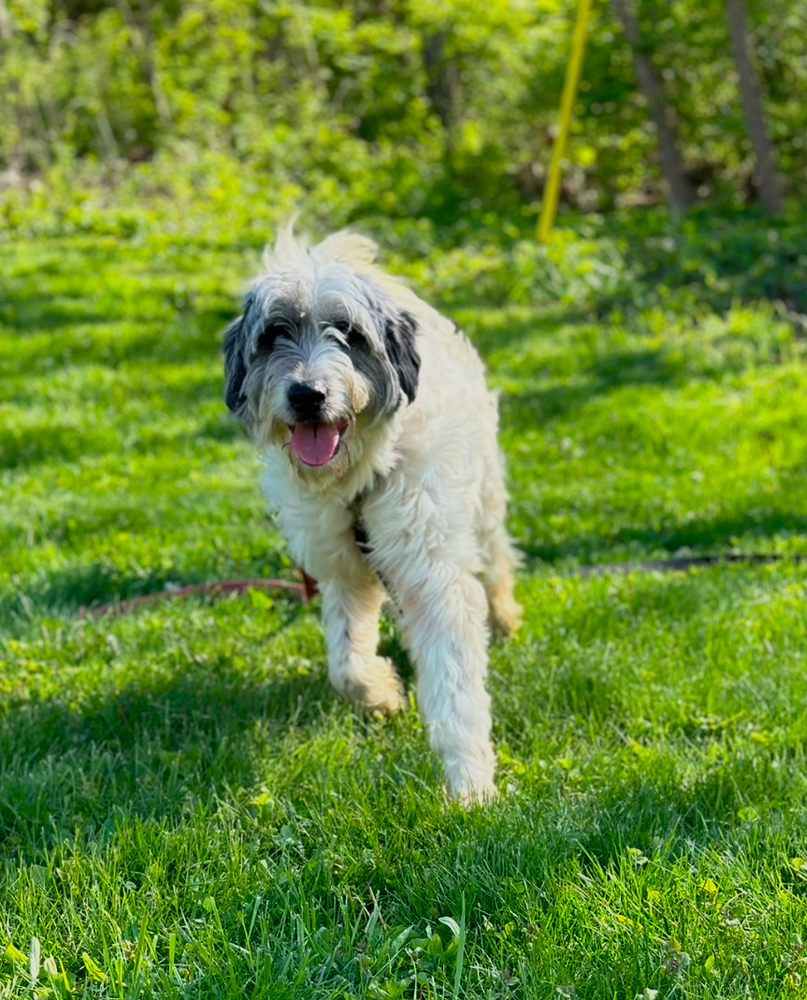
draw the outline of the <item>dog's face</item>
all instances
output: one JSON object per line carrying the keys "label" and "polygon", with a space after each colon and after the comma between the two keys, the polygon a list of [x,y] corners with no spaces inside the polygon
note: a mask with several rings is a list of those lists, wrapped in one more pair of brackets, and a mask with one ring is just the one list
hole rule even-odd
{"label": "dog's face", "polygon": [[287,450],[289,459],[302,476],[318,479],[342,475],[363,454],[362,433],[395,413],[406,400],[413,401],[416,392],[420,362],[416,344],[416,322],[410,314],[397,308],[387,293],[375,284],[369,275],[358,273],[343,262],[318,257],[315,250],[296,256],[292,264],[274,264],[245,297],[243,314],[228,330],[224,342],[227,406],[243,419],[260,448],[279,447]]}

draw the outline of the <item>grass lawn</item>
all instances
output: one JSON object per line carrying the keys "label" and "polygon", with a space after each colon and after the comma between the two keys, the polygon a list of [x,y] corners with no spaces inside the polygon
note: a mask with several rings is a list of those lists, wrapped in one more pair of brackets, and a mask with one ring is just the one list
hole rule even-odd
{"label": "grass lawn", "polygon": [[[258,491],[259,460],[222,403],[221,334],[257,256],[250,249],[210,248],[193,241],[77,235],[0,244],[0,997],[501,998],[771,998],[807,996],[807,586],[803,564],[722,565],[683,574],[580,575],[587,564],[720,552],[807,554],[807,371],[803,333],[771,299],[709,306],[709,292],[668,309],[521,297],[455,302],[450,310],[481,348],[499,389],[512,492],[511,529],[526,558],[518,587],[526,622],[513,643],[494,643],[490,664],[501,801],[467,813],[443,800],[441,772],[414,711],[391,722],[359,717],[328,688],[318,613],[281,594],[163,602],[121,618],[81,619],[80,608],[178,585],[235,578],[295,575]],[[395,624],[388,621],[383,646],[412,678]]]}

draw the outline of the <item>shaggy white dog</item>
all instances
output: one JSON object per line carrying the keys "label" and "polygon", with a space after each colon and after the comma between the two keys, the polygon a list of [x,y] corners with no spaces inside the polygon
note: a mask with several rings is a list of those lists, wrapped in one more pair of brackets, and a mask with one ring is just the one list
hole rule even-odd
{"label": "shaggy white dog", "polygon": [[228,406],[243,419],[266,458],[264,486],[296,561],[320,583],[330,680],[338,691],[365,709],[396,712],[408,704],[392,662],[377,655],[379,613],[386,598],[394,607],[416,666],[418,704],[433,748],[443,757],[450,793],[467,802],[495,795],[490,703],[486,690],[488,622],[508,633],[517,626],[520,609],[513,598],[513,575],[518,559],[503,525],[507,498],[497,437],[497,401],[486,386],[483,362],[458,328],[374,264],[377,247],[370,239],[342,231],[310,249],[288,227],[265,258],[267,272],[258,278],[245,298],[243,315],[229,329],[224,343]]}

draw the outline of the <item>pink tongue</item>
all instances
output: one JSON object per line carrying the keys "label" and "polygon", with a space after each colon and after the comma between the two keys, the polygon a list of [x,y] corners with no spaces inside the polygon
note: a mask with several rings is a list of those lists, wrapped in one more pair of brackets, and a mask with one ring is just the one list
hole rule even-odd
{"label": "pink tongue", "polygon": [[291,445],[294,452],[301,461],[307,465],[316,467],[325,465],[332,459],[339,442],[340,436],[338,426],[321,423],[295,425],[292,432]]}

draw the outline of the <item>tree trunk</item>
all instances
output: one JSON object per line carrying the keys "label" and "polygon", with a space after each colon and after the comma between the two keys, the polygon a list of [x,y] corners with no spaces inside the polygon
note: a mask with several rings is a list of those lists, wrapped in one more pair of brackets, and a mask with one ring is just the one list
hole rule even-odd
{"label": "tree trunk", "polygon": [[459,118],[459,107],[461,96],[461,84],[458,68],[455,63],[445,57],[445,49],[450,33],[444,29],[423,39],[423,56],[426,73],[426,90],[431,104],[439,118],[446,134],[447,148],[451,152],[454,128]]}
{"label": "tree trunk", "polygon": [[8,9],[5,0],[0,0],[0,41],[6,42],[10,40],[12,36],[11,21]]}
{"label": "tree trunk", "polygon": [[656,128],[662,172],[668,186],[671,209],[683,212],[695,199],[695,193],[684,171],[678,148],[678,139],[670,108],[666,100],[661,80],[647,52],[643,46],[639,24],[627,4],[627,0],[613,0],[613,7],[622,25],[626,37],[632,48],[634,66],[640,89],[647,100],[650,114]]}
{"label": "tree trunk", "polygon": [[778,215],[783,207],[777,176],[773,147],[766,128],[759,81],[752,62],[752,47],[748,29],[744,0],[726,0],[729,28],[744,110],[756,160],[760,197],[765,211],[772,216]]}
{"label": "tree trunk", "polygon": [[138,58],[143,76],[151,91],[159,122],[162,127],[170,125],[171,112],[156,63],[155,54],[156,43],[151,26],[151,5],[147,4],[141,12],[141,19],[137,18],[128,0],[116,0],[116,5],[129,29],[129,36]]}

